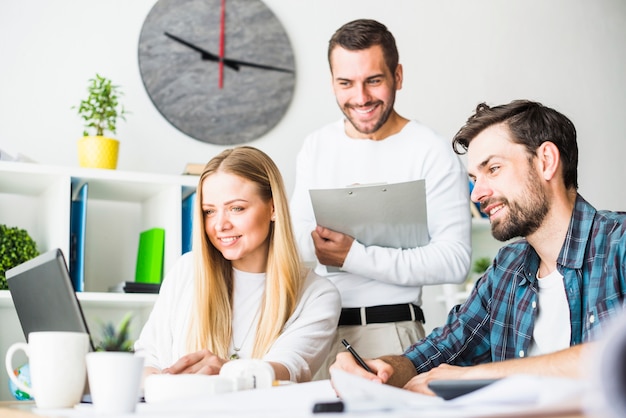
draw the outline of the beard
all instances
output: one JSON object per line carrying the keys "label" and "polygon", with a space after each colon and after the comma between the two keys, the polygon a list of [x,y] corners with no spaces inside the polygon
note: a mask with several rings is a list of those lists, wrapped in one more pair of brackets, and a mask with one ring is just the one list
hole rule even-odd
{"label": "beard", "polygon": [[[548,197],[545,191],[541,186],[537,173],[532,168],[529,172],[529,178],[525,190],[521,195],[524,198],[517,201],[510,201],[504,197],[499,201],[508,207],[508,215],[502,219],[494,221],[491,225],[492,234],[498,241],[507,241],[516,237],[525,237],[536,231],[542,223],[546,216],[550,208]],[[488,200],[481,203],[481,205],[487,206],[490,202]]]}
{"label": "beard", "polygon": [[[346,119],[350,122],[357,132],[367,135],[377,132],[387,121],[393,110],[395,101],[395,95],[392,95],[389,102],[387,103],[380,101],[374,101],[365,103],[365,105],[359,107],[366,107],[375,105],[379,105],[383,107],[382,113],[378,120],[375,121],[373,126],[369,128],[360,123],[350,116],[350,110],[356,107],[348,103],[340,107]],[[395,92],[396,85],[395,82],[392,88]]]}
{"label": "beard", "polygon": [[[351,118],[349,111],[352,107],[350,106],[345,106],[342,110],[343,114],[352,125],[359,133],[367,135],[377,132],[387,121],[394,107],[388,107],[384,108],[383,112],[378,120],[374,124],[371,128],[367,128],[363,125]],[[367,103],[366,106],[374,104],[372,103]]]}

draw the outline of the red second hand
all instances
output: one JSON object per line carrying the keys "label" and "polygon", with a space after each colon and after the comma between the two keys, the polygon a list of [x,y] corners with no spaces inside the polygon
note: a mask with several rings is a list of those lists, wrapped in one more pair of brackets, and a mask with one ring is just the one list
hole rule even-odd
{"label": "red second hand", "polygon": [[219,53],[219,61],[218,72],[219,70],[218,85],[221,90],[223,87],[223,78],[224,66],[223,59],[225,55],[225,0],[221,0],[220,28]]}

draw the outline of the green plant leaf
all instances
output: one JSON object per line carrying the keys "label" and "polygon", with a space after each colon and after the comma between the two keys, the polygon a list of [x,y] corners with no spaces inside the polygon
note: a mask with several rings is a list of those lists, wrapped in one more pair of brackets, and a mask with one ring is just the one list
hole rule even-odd
{"label": "green plant leaf", "polygon": [[5,273],[9,269],[14,267],[39,255],[36,243],[30,236],[26,230],[15,227],[9,227],[3,224],[0,227],[0,290],[8,289]]}
{"label": "green plant leaf", "polygon": [[132,313],[128,312],[123,318],[118,325],[117,328],[110,322],[101,324],[101,340],[96,347],[96,351],[108,351],[129,352],[133,352],[133,341],[129,339],[130,328],[130,324],[132,317]]}
{"label": "green plant leaf", "polygon": [[125,115],[129,113],[119,101],[119,97],[123,95],[120,86],[114,85],[110,79],[96,74],[95,78],[89,79],[89,83],[87,88],[88,94],[87,98],[81,101],[79,106],[73,106],[72,109],[77,109],[78,115],[84,120],[84,128],[83,135],[88,136],[90,131],[95,132],[95,135],[102,136],[107,130],[115,135],[117,127],[117,119],[126,120]]}

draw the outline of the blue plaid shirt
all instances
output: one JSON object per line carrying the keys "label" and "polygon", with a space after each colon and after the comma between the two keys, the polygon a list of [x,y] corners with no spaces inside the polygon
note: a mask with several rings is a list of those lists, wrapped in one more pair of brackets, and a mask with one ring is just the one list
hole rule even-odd
{"label": "blue plaid shirt", "polygon": [[[464,366],[505,360],[526,356],[531,345],[534,325],[537,315],[538,286],[536,276],[540,261],[537,252],[523,239],[504,247],[499,251],[491,266],[479,280],[465,303],[452,309],[444,326],[436,329],[427,337],[408,348],[403,355],[412,361],[418,373],[427,371],[443,363]],[[626,279],[626,212],[597,211],[578,194],[568,231],[557,261],[557,267],[563,278],[570,310],[571,328],[571,346],[598,338],[608,319],[617,315],[625,305]]]}

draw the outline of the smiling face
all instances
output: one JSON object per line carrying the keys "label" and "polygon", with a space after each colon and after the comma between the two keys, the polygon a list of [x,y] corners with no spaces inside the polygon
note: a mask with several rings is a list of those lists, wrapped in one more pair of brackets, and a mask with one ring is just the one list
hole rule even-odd
{"label": "smiling face", "polygon": [[489,216],[493,236],[499,240],[504,241],[517,237],[528,237],[540,227],[549,210],[549,197],[538,172],[525,147],[511,141],[509,129],[501,123],[486,128],[472,140],[468,149],[468,170],[475,183],[471,196],[472,201],[480,203],[482,211]]}
{"label": "smiling face", "polygon": [[373,133],[378,133],[388,120],[393,110],[396,91],[400,89],[402,84],[402,66],[398,65],[395,74],[390,71],[385,62],[382,48],[378,45],[366,49],[354,51],[348,50],[338,46],[331,52],[331,68],[333,89],[339,106],[353,128],[348,131],[349,136],[360,138],[371,138]]}
{"label": "smiling face", "polygon": [[263,200],[255,183],[239,176],[221,171],[217,171],[204,179],[202,186],[202,207],[205,231],[211,243],[226,259],[231,261],[234,268],[243,271],[256,273],[265,271],[269,246],[268,240],[274,211],[272,201]]}

